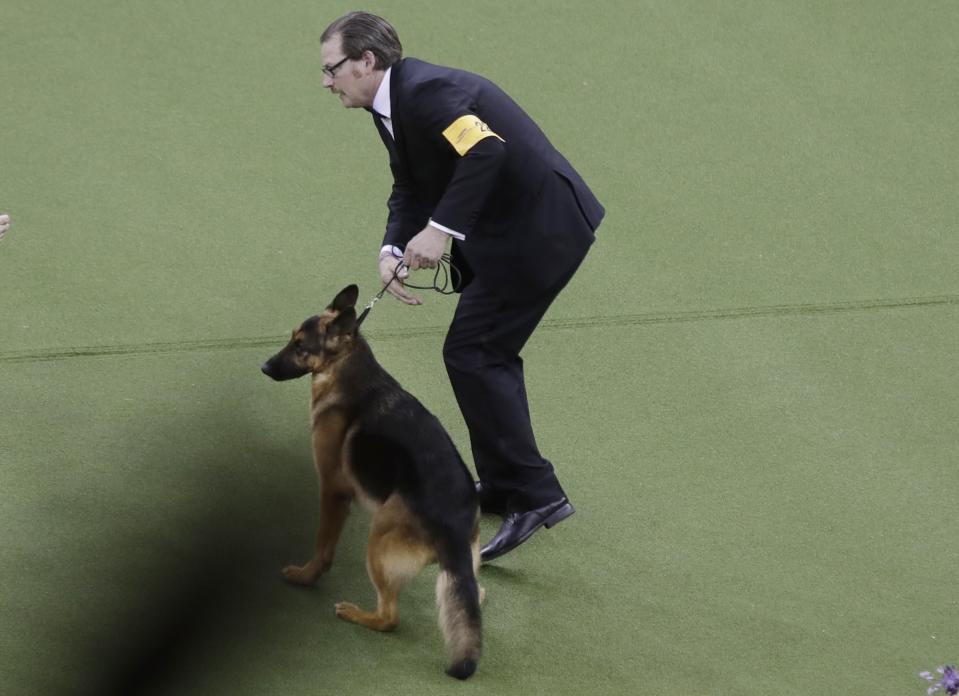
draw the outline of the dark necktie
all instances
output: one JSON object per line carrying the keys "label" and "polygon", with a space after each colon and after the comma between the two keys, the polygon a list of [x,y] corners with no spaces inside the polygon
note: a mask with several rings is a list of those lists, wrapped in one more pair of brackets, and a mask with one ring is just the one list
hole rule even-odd
{"label": "dark necktie", "polygon": [[384,124],[382,115],[379,114],[371,109],[368,109],[372,115],[374,123],[381,137],[389,152],[391,160],[398,162],[398,156],[396,148],[396,144],[394,138]]}

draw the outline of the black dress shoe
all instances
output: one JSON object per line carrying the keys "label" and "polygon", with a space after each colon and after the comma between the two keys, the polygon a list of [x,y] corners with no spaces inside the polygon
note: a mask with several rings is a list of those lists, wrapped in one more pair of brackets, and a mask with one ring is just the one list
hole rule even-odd
{"label": "black dress shoe", "polygon": [[480,508],[483,513],[490,514],[495,514],[502,517],[506,515],[507,499],[507,494],[479,480],[476,484],[476,491],[478,495]]}
{"label": "black dress shoe", "polygon": [[536,509],[518,512],[514,511],[507,514],[500,529],[494,537],[481,551],[481,561],[487,562],[505,554],[523,543],[542,526],[550,528],[573,514],[575,509],[565,496],[558,500]]}

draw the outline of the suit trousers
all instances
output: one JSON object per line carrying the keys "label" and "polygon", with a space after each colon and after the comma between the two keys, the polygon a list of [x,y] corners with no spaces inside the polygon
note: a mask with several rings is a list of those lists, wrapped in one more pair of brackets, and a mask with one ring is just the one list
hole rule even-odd
{"label": "suit trousers", "polygon": [[507,495],[509,507],[519,511],[539,507],[564,495],[551,463],[540,454],[533,432],[520,352],[555,298],[575,273],[578,263],[549,291],[531,300],[509,300],[491,292],[477,276],[461,294],[443,349],[444,360],[454,393],[468,429],[474,462],[480,481]]}

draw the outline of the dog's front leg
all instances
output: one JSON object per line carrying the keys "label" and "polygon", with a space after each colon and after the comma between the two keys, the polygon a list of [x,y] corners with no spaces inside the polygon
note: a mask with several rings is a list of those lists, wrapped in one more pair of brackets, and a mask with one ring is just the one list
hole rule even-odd
{"label": "dog's front leg", "polygon": [[320,516],[313,556],[309,562],[301,566],[290,565],[283,569],[283,576],[291,583],[302,585],[312,585],[331,567],[336,547],[354,496],[353,489],[344,474],[341,458],[345,425],[337,419],[317,424],[314,429],[314,458],[320,485]]}
{"label": "dog's front leg", "polygon": [[315,544],[314,555],[308,563],[302,566],[290,565],[283,569],[283,576],[290,582],[301,585],[312,585],[331,567],[337,543],[348,515],[353,496],[351,492],[339,491],[328,491],[324,489],[320,497],[320,519]]}

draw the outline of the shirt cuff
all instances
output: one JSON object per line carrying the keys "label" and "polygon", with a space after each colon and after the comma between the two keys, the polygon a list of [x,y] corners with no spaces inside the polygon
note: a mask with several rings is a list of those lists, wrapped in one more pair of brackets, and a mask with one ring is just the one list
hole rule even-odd
{"label": "shirt cuff", "polygon": [[379,260],[382,260],[385,256],[390,255],[398,259],[402,259],[404,255],[403,250],[396,246],[392,245],[387,245],[382,247],[379,254]]}
{"label": "shirt cuff", "polygon": [[434,221],[433,219],[430,219],[428,224],[442,231],[455,239],[461,241],[465,241],[466,238],[464,234],[460,233]]}

